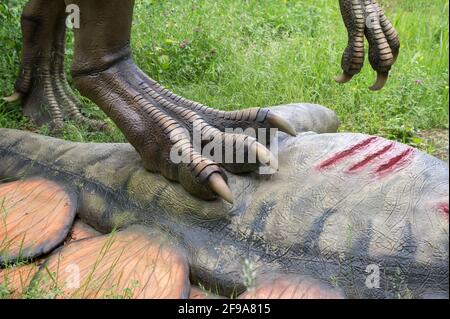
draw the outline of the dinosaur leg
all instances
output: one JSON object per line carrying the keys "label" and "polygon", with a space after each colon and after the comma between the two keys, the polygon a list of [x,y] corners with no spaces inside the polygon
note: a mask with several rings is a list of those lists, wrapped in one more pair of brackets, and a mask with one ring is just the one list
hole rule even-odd
{"label": "dinosaur leg", "polygon": [[24,8],[21,21],[23,37],[23,46],[20,73],[15,84],[15,94],[6,100],[12,102],[22,97],[23,114],[29,118],[38,125],[49,124],[51,129],[58,130],[62,128],[64,119],[70,119],[82,124],[93,130],[100,130],[108,128],[105,123],[84,117],[80,111],[81,104],[74,94],[67,81],[64,69],[64,62],[66,21],[65,5],[63,0],[53,1],[50,6],[47,1],[39,0],[30,0]]}
{"label": "dinosaur leg", "polygon": [[[225,133],[225,129],[238,127],[243,129],[276,128],[294,135],[296,133],[288,123],[268,110],[255,109],[233,112],[221,112],[187,100],[176,95],[164,88],[146,75],[133,63],[130,46],[130,39],[134,1],[130,0],[81,0],[71,1],[67,0],[67,4],[76,4],[81,10],[81,27],[75,30],[75,52],[72,71],[76,86],[82,94],[96,103],[118,126],[139,153],[147,170],[160,173],[169,180],[178,181],[193,195],[209,200],[220,196],[231,203],[232,196],[226,182],[226,176],[219,164],[232,172],[241,173],[253,171],[262,165],[276,166],[276,159],[263,145],[257,142],[256,135],[252,137],[244,134]],[[220,150],[206,155],[201,152],[209,144]],[[201,136],[199,143],[193,143],[192,138],[196,133]],[[217,158],[225,159],[223,155],[227,150],[232,160],[217,160]],[[242,160],[233,160],[238,151],[243,153]]]}
{"label": "dinosaur leg", "polygon": [[400,43],[398,35],[395,29],[385,15],[379,4],[374,0],[339,0],[342,15],[348,32],[348,45],[344,52],[342,59],[342,64],[343,74],[335,79],[339,83],[345,83],[351,80],[351,78],[360,72],[363,66],[365,53],[364,44],[364,37],[366,37],[369,43],[369,60],[373,69],[377,72],[377,81],[370,89],[375,91],[383,88],[387,81],[391,68],[395,62],[400,50]]}

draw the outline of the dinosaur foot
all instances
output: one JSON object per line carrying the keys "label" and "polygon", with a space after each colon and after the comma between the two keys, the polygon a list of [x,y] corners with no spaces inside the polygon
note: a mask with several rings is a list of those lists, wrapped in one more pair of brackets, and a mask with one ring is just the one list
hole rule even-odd
{"label": "dinosaur foot", "polygon": [[[180,97],[161,86],[142,72],[129,58],[125,57],[102,71],[74,71],[75,84],[82,94],[98,104],[118,126],[141,156],[145,168],[151,172],[160,173],[169,180],[180,182],[186,190],[195,196],[210,201],[218,196],[232,203],[233,195],[227,184],[227,180],[223,168],[234,173],[246,173],[254,171],[263,166],[271,168],[274,173],[278,165],[276,158],[266,147],[270,138],[270,127],[295,135],[295,130],[282,118],[267,110],[257,108],[231,112],[219,111]],[[260,138],[264,129],[265,136]]]}
{"label": "dinosaur foot", "polygon": [[71,120],[78,124],[84,125],[89,131],[109,131],[110,129],[107,123],[85,117],[81,112],[81,103],[72,90],[66,78],[62,65],[54,61],[43,66],[22,67],[20,75],[16,83],[16,92],[11,96],[3,99],[7,102],[15,102],[21,100],[23,114],[35,124],[39,126],[47,124],[54,133],[60,132],[64,125],[64,120]]}
{"label": "dinosaur foot", "polygon": [[345,83],[350,81],[354,76],[360,72],[363,66],[365,54],[364,43],[365,36],[369,43],[369,60],[372,67],[377,73],[377,79],[375,84],[369,88],[374,91],[381,90],[387,82],[390,70],[396,61],[400,48],[400,41],[397,32],[386,16],[380,5],[374,0],[340,0],[341,11],[348,33],[348,45],[343,54],[342,61],[343,74],[334,79],[339,83]]}

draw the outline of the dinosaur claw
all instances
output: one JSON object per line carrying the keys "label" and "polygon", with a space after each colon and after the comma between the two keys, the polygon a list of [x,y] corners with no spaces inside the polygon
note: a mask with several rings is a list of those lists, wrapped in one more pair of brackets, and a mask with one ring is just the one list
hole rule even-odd
{"label": "dinosaur claw", "polygon": [[273,152],[267,151],[269,155],[268,161],[265,162],[268,164],[265,164],[275,171],[278,171],[278,161],[276,157],[271,153]]}
{"label": "dinosaur claw", "polygon": [[272,113],[271,111],[267,116],[267,120],[270,126],[279,129],[279,130],[292,136],[296,136],[297,134],[296,130],[284,119],[281,117]]}
{"label": "dinosaur claw", "polygon": [[335,77],[334,79],[337,83],[342,84],[344,84],[350,81],[353,77],[353,76],[345,72],[340,75]]}
{"label": "dinosaur claw", "polygon": [[221,175],[217,173],[214,173],[209,177],[208,182],[209,187],[220,197],[229,203],[233,205],[234,199],[233,201],[233,196],[231,191],[227,184]]}
{"label": "dinosaur claw", "polygon": [[8,103],[12,103],[18,101],[22,99],[22,94],[18,92],[14,92],[11,96],[7,97],[4,97],[3,100]]}
{"label": "dinosaur claw", "polygon": [[375,91],[381,90],[385,85],[387,82],[389,75],[389,73],[387,72],[377,72],[377,79],[375,84],[369,88],[370,90]]}
{"label": "dinosaur claw", "polygon": [[256,155],[259,162],[271,168],[275,171],[278,171],[278,161],[274,154],[264,146],[258,142],[254,142],[251,147],[251,151]]}

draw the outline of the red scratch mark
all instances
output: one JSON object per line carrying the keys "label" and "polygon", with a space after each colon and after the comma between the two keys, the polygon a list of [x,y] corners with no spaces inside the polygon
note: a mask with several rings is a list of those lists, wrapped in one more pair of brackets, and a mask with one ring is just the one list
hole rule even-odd
{"label": "red scratch mark", "polygon": [[369,138],[364,140],[348,149],[347,149],[336,154],[330,158],[321,163],[318,167],[319,170],[324,170],[359,152],[367,147],[373,143],[379,138],[377,137],[371,137]]}
{"label": "red scratch mark", "polygon": [[385,147],[378,151],[365,157],[365,158],[348,169],[348,172],[354,172],[365,167],[369,164],[389,151],[394,147],[395,143],[390,143],[390,144],[385,146]]}
{"label": "red scratch mark", "polygon": [[437,208],[438,208],[438,212],[439,211],[445,215],[445,217],[449,218],[449,203],[443,203],[439,204]]}
{"label": "red scratch mark", "polygon": [[388,174],[403,168],[410,162],[414,153],[414,149],[410,148],[409,148],[404,151],[398,155],[389,159],[376,168],[374,172],[378,175],[383,175]]}

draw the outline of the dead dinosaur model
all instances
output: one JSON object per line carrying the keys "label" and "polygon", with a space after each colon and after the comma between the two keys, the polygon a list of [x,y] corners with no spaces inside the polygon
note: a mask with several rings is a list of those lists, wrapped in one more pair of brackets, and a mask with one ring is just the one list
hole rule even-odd
{"label": "dead dinosaur model", "polygon": [[[437,159],[401,144],[362,134],[335,134],[339,123],[333,112],[315,105],[298,105],[230,112],[221,112],[177,96],[148,77],[132,62],[130,44],[133,1],[80,0],[65,2],[81,7],[81,27],[75,31],[75,56],[72,70],[75,83],[80,92],[98,104],[117,124],[131,144],[96,144],[74,143],[14,130],[0,129],[0,179],[7,183],[0,184],[2,222],[0,226],[0,263],[5,264],[25,259],[31,266],[26,266],[27,278],[40,287],[55,285],[60,297],[108,297],[112,287],[134,298],[184,298],[194,295],[191,283],[225,296],[296,298],[314,297],[337,298],[342,296],[379,298],[448,296],[448,166]],[[23,112],[37,123],[49,123],[56,129],[61,127],[65,116],[87,123],[95,129],[103,129],[103,124],[83,118],[65,79],[63,67],[65,3],[31,0],[25,8],[22,21],[24,44],[21,72],[16,85],[16,97],[22,98]],[[373,89],[382,88],[399,49],[397,35],[376,2],[368,0],[341,0],[340,5],[349,34],[349,44],[343,56],[343,74],[337,81],[346,82],[361,69],[364,58],[364,35],[369,39],[371,64],[378,72],[378,80]],[[255,153],[260,163],[272,165],[274,160],[269,151],[250,137],[224,133],[225,128],[277,128],[296,137],[282,133],[271,137],[270,144],[279,141],[279,172],[271,176],[262,176],[252,173],[259,165],[246,163],[219,165],[197,152],[183,128],[190,132],[201,131],[206,138],[231,139],[233,147]],[[174,148],[188,151],[190,162],[178,165],[171,163],[169,153]],[[11,274],[12,284],[30,282]],[[218,195],[232,203],[214,199]],[[86,235],[79,236],[81,226]]]}
{"label": "dead dinosaur model", "polygon": [[[111,287],[134,287],[132,297],[149,298],[187,298],[191,285],[198,285],[210,292],[228,296],[243,294],[248,286],[258,298],[347,297],[351,298],[448,297],[448,258],[449,246],[448,199],[449,189],[448,164],[402,144],[363,134],[335,133],[338,123],[334,113],[318,105],[291,105],[271,108],[272,112],[287,119],[297,131],[314,131],[324,134],[300,133],[296,138],[279,133],[279,172],[272,176],[226,174],[235,200],[233,206],[222,200],[205,201],[190,195],[181,186],[143,168],[140,157],[130,144],[100,144],[74,143],[16,130],[0,129],[0,179],[10,183],[0,184],[0,200],[4,209],[0,226],[0,262],[30,258],[44,264],[39,268],[30,265],[35,283],[53,272],[64,297],[106,297]],[[76,215],[82,221],[99,231],[83,236],[68,236],[79,240],[54,250],[66,241]],[[74,278],[80,281],[80,285],[70,285]],[[79,221],[72,232],[78,233]],[[18,283],[29,282],[23,277]],[[331,284],[342,292],[331,289]]]}

